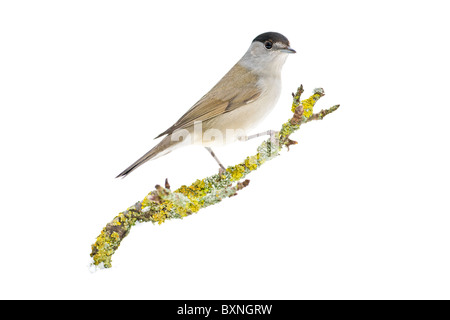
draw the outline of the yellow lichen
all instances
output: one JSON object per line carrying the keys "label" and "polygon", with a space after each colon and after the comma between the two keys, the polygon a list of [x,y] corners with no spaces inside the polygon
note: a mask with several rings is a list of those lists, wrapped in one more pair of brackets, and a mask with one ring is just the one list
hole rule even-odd
{"label": "yellow lichen", "polygon": [[115,240],[116,241],[117,241],[121,238],[120,237],[118,233],[114,231],[111,235],[111,238]]}
{"label": "yellow lichen", "polygon": [[142,209],[149,206],[151,203],[151,202],[148,197],[151,193],[149,193],[143,200],[141,203]]}
{"label": "yellow lichen", "polygon": [[152,216],[153,221],[158,223],[159,224],[163,223],[165,221],[166,217],[166,216],[165,212],[161,211],[154,213]]}
{"label": "yellow lichen", "polygon": [[245,166],[251,171],[252,171],[258,168],[258,164],[259,154],[256,155],[247,157],[244,162]]}
{"label": "yellow lichen", "polygon": [[304,117],[309,118],[313,113],[313,108],[315,104],[320,98],[323,94],[317,92],[307,99],[301,101],[301,103],[303,106],[303,116],[306,116]]}
{"label": "yellow lichen", "polygon": [[232,182],[237,181],[241,179],[245,171],[245,169],[244,165],[240,164],[239,164],[232,167],[227,168],[226,171],[231,174],[231,179],[230,179]]}
{"label": "yellow lichen", "polygon": [[118,216],[119,220],[122,222],[126,222],[127,220],[126,216],[122,213],[121,212]]}
{"label": "yellow lichen", "polygon": [[184,185],[174,191],[177,193],[180,193],[186,196],[191,200],[206,195],[209,191],[209,190],[206,186],[204,180],[196,180],[192,185],[188,187],[189,186]]}

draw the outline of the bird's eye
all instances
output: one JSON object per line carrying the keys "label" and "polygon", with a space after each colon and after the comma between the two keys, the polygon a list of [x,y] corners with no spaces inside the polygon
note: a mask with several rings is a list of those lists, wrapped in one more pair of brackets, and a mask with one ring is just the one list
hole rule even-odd
{"label": "bird's eye", "polygon": [[270,41],[266,41],[264,44],[265,48],[267,49],[271,49],[273,45],[274,44]]}

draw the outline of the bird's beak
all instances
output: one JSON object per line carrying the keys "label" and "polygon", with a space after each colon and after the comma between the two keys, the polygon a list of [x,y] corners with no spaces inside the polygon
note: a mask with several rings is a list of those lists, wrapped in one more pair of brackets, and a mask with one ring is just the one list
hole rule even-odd
{"label": "bird's beak", "polygon": [[291,54],[296,53],[296,51],[290,47],[288,47],[280,49],[281,52],[283,52]]}

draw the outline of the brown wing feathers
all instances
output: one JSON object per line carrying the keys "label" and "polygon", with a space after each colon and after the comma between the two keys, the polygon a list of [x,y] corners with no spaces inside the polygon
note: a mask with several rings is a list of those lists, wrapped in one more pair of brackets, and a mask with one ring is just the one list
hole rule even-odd
{"label": "brown wing feathers", "polygon": [[167,134],[170,134],[176,130],[193,126],[195,121],[204,121],[209,120],[224,113],[232,111],[256,99],[261,94],[261,90],[256,86],[257,80],[255,75],[249,72],[238,63],[222,78],[222,80],[218,83],[190,109],[173,125],[155,138],[155,139]]}

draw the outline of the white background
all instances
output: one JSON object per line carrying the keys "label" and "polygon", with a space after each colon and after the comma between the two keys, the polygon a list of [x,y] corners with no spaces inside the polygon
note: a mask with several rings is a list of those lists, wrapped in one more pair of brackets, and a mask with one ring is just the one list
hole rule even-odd
{"label": "white background", "polygon": [[[0,106],[1,160],[0,298],[88,299],[95,298],[181,299],[389,299],[450,298],[449,114],[449,8],[446,1],[258,1],[2,1],[0,5]],[[249,176],[251,185],[236,196],[185,219],[169,221],[159,226],[148,223],[134,227],[113,258],[113,269],[89,272],[90,247],[103,227],[118,213],[142,198],[167,177],[174,188],[215,173],[218,167],[202,147],[185,148],[142,166],[123,181],[113,178],[155,144],[153,138],[172,124],[215,83],[244,54],[254,37],[268,30],[284,33],[298,53],[289,57],[283,71],[283,92],[274,113],[254,132],[277,128],[290,117],[291,93],[302,83],[307,97],[315,87],[323,87],[326,93],[315,109],[341,104],[341,108],[323,121],[307,124],[293,137],[300,143]],[[253,152],[261,140],[215,150],[224,164],[234,164]]]}

